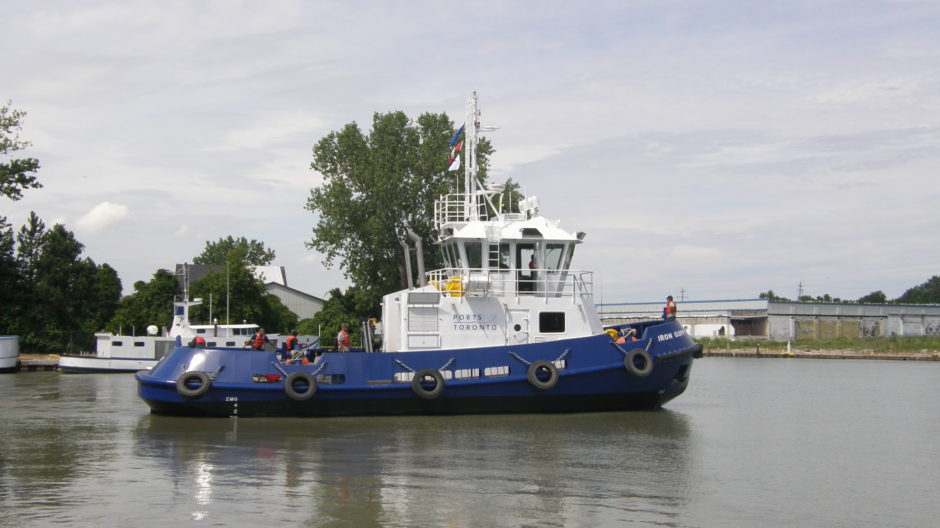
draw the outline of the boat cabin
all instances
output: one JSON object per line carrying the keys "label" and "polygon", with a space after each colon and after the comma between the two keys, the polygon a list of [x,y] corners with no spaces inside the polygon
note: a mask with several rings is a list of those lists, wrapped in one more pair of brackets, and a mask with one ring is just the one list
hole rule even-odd
{"label": "boat cabin", "polygon": [[538,214],[538,201],[534,198],[522,200],[519,213],[496,213],[483,218],[487,207],[476,204],[502,189],[492,188],[469,198],[480,213],[476,218],[447,214],[469,201],[465,195],[449,195],[439,200],[436,219],[441,237],[438,242],[446,267],[427,273],[427,283],[386,296],[383,303],[384,350],[393,351],[484,347],[543,342],[595,334],[603,331],[592,300],[592,274],[570,269],[575,248],[584,237],[584,233],[572,234]]}

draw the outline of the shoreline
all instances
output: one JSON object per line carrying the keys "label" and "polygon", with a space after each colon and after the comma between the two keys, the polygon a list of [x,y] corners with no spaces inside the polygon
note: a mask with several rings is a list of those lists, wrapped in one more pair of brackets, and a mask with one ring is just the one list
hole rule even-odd
{"label": "shoreline", "polygon": [[774,350],[761,351],[757,348],[735,348],[720,350],[710,350],[706,348],[703,352],[703,357],[769,358],[820,359],[882,360],[919,361],[940,361],[940,351],[926,350],[914,352],[878,352],[871,350],[833,350],[811,349],[793,349],[789,352]]}

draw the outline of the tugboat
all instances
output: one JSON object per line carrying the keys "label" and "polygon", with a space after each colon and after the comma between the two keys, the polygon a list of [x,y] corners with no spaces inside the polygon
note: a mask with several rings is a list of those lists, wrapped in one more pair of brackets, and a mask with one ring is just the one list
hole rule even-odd
{"label": "tugboat", "polygon": [[467,100],[464,192],[441,197],[435,204],[435,225],[446,268],[424,273],[420,238],[409,232],[417,247],[418,285],[383,296],[381,350],[374,350],[367,336],[364,350],[320,353],[312,362],[282,362],[275,353],[223,347],[201,348],[178,346],[150,370],[136,373],[140,396],[156,414],[206,416],[293,416],[585,412],[656,408],[683,393],[688,384],[693,358],[701,357],[701,349],[675,320],[657,320],[603,327],[594,305],[592,273],[570,268],[575,248],[584,241],[584,233],[570,233],[540,214],[536,197],[522,199],[516,212],[503,212],[501,186],[480,184],[476,159],[477,140],[481,131],[476,93]]}

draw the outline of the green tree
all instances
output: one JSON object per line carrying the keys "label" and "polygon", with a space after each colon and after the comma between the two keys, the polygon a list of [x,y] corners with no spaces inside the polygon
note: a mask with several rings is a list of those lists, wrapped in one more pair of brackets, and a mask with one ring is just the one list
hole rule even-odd
{"label": "green tree", "polygon": [[[202,298],[204,303],[191,309],[191,317],[193,321],[211,322],[210,319],[226,323],[226,306],[227,304],[228,322],[235,323],[247,322],[259,325],[272,332],[286,332],[297,325],[297,316],[288,310],[277,297],[266,293],[263,283],[257,278],[249,267],[246,248],[236,247],[227,252],[226,259],[227,265],[216,270],[211,271],[191,285],[191,295]],[[208,306],[211,297],[213,306]]]}
{"label": "green tree", "polygon": [[883,304],[888,302],[886,294],[880,290],[872,292],[865,296],[859,298],[857,302],[862,303]]}
{"label": "green tree", "polygon": [[137,281],[134,285],[134,292],[120,300],[119,305],[112,318],[107,324],[106,329],[114,333],[129,333],[142,334],[147,326],[154,325],[161,327],[167,327],[171,324],[173,315],[173,303],[179,289],[177,279],[173,273],[165,269],[158,269],[149,281]]}
{"label": "green tree", "polygon": [[0,215],[0,334],[12,334],[16,324],[18,309],[21,303],[20,292],[20,280],[15,255],[15,241],[11,224],[7,224],[7,218]]}
{"label": "green tree", "polygon": [[293,329],[297,328],[299,321],[298,316],[285,306],[278,297],[272,294],[265,294],[261,305],[262,313],[260,321],[263,327],[273,329],[281,333],[286,333]]}
{"label": "green tree", "polygon": [[258,266],[266,266],[275,260],[275,251],[265,248],[263,243],[253,239],[249,241],[245,237],[233,238],[231,235],[225,238],[221,238],[216,242],[207,241],[206,246],[201,254],[193,259],[193,264],[208,265],[225,265],[227,254],[234,250],[242,250],[244,257],[244,262],[249,265]]}
{"label": "green tree", "polygon": [[46,231],[44,223],[33,210],[30,215],[26,224],[20,227],[17,237],[17,259],[19,271],[21,279],[27,283],[34,283],[37,278],[37,272],[36,267],[42,250],[43,238]]}
{"label": "green tree", "polygon": [[23,302],[20,307],[18,330],[24,350],[48,352],[74,351],[91,348],[94,343],[93,333],[112,317],[120,297],[121,285],[116,273],[110,266],[98,266],[89,257],[81,258],[84,247],[63,225],[57,224],[48,230],[42,230],[42,221],[32,214],[30,224],[21,228],[21,239],[26,247],[18,247],[18,254],[22,259],[18,267],[26,273],[20,277],[33,277],[22,282]]}
{"label": "green tree", "polygon": [[933,304],[940,303],[940,276],[934,276],[925,282],[909,289],[895,301],[899,303],[916,304]]}
{"label": "green tree", "polygon": [[[314,147],[311,168],[323,175],[323,184],[311,190],[306,208],[318,217],[312,239],[307,245],[325,255],[325,264],[329,267],[338,262],[346,278],[377,307],[383,294],[397,290],[407,285],[401,241],[406,240],[406,229],[410,229],[423,239],[425,269],[440,267],[441,259],[431,242],[435,239],[433,202],[438,196],[455,190],[459,182],[456,172],[446,172],[448,144],[456,129],[446,114],[424,113],[413,122],[402,112],[374,113],[371,130],[365,135],[354,122],[325,136]],[[488,158],[492,151],[490,144],[483,139],[478,147],[480,178],[485,179]]]}
{"label": "green tree", "polygon": [[360,307],[358,307],[357,293],[354,288],[348,289],[345,296],[338,287],[328,291],[328,297],[322,309],[311,318],[303,321],[298,330],[303,335],[321,335],[321,346],[335,346],[335,337],[343,323],[349,324],[351,340],[354,344],[360,343],[358,319]]}
{"label": "green tree", "polygon": [[767,299],[771,301],[780,302],[789,302],[789,299],[777,295],[771,290],[766,291],[768,292],[763,292],[759,294],[758,299]]}
{"label": "green tree", "polygon": [[[39,168],[39,161],[33,158],[12,158],[8,160],[0,160],[0,195],[15,201],[22,198],[22,190],[42,187],[35,175]],[[18,133],[21,129],[21,122],[26,113],[11,108],[12,102],[8,101],[5,105],[0,106],[0,156],[5,158],[11,153],[21,150],[30,146],[30,142],[21,140]]]}
{"label": "green tree", "polygon": [[518,207],[519,202],[525,197],[519,190],[521,186],[510,178],[504,183],[504,189],[499,197],[502,203],[502,212],[519,212]]}

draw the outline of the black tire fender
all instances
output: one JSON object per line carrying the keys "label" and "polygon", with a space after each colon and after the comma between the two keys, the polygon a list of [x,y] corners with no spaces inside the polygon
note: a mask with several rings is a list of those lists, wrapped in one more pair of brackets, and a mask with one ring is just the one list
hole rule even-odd
{"label": "black tire fender", "polygon": [[[200,397],[207,392],[211,385],[211,381],[209,377],[206,373],[197,371],[190,371],[182,374],[177,380],[176,389],[179,395],[188,399],[195,399]],[[191,384],[198,381],[198,386],[192,387]]]}
{"label": "black tire fender", "polygon": [[624,358],[624,366],[629,373],[635,377],[640,378],[646,377],[653,371],[653,361],[649,353],[644,348],[636,348],[627,352]]}
{"label": "black tire fender", "polygon": [[[412,383],[412,389],[416,396],[423,399],[435,399],[444,391],[444,381],[443,377],[439,371],[435,369],[421,369],[415,373]],[[433,378],[434,384],[433,388],[427,388],[424,384],[427,378]]]}
{"label": "black tire fender", "polygon": [[[296,371],[289,374],[284,381],[284,392],[292,399],[298,401],[304,401],[313,397],[317,390],[316,382],[311,374],[305,371]],[[298,391],[294,385],[299,380],[306,384],[306,389],[302,391]]]}
{"label": "black tire fender", "polygon": [[[548,390],[552,388],[557,384],[559,377],[556,366],[552,362],[545,360],[537,360],[530,365],[527,372],[527,381],[535,388],[541,390]],[[547,372],[549,377],[544,380],[540,378],[539,374],[543,375]]]}

